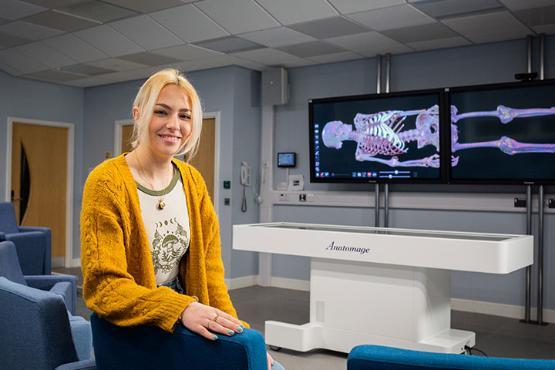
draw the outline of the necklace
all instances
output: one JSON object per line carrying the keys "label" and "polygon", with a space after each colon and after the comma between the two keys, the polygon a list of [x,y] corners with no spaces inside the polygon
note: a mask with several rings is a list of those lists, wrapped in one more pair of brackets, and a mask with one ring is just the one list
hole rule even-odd
{"label": "necklace", "polygon": [[[139,171],[138,173],[141,179],[149,186],[151,190],[154,190],[154,186],[153,186],[151,181],[147,180],[144,174],[144,169],[140,160],[139,157],[138,152],[137,154],[136,152],[135,157],[139,166]],[[164,209],[166,205],[165,201],[164,196],[161,196],[158,200],[156,207],[159,211]]]}

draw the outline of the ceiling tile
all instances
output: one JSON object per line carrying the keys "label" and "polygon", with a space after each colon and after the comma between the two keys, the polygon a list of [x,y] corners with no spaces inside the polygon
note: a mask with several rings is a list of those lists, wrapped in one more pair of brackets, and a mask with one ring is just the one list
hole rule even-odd
{"label": "ceiling tile", "polygon": [[524,9],[513,12],[518,18],[526,24],[530,26],[539,26],[555,24],[555,6],[548,7],[536,8],[528,9]]}
{"label": "ceiling tile", "polygon": [[115,72],[115,70],[108,69],[89,65],[87,64],[76,64],[68,66],[62,67],[61,70],[68,72],[84,75],[90,76],[94,76],[102,74],[111,73]]}
{"label": "ceiling tile", "polygon": [[341,13],[345,14],[364,11],[382,8],[402,4],[406,2],[403,0],[374,0],[370,1],[366,0],[329,0],[331,4],[337,8]]}
{"label": "ceiling tile", "polygon": [[0,0],[0,6],[2,9],[1,14],[3,18],[12,20],[16,20],[25,17],[48,10],[47,8],[28,3],[23,1],[15,0]]}
{"label": "ceiling tile", "polygon": [[406,43],[413,42],[430,40],[455,37],[460,36],[442,23],[432,23],[428,24],[384,31],[381,33],[391,38],[402,43]]}
{"label": "ceiling tile", "polygon": [[332,63],[345,61],[358,59],[365,58],[353,52],[341,52],[339,53],[329,54],[310,57],[309,59],[315,62],[320,63]]}
{"label": "ceiling tile", "polygon": [[102,59],[107,57],[107,55],[91,45],[71,34],[66,34],[64,35],[58,36],[44,40],[42,41],[50,47],[63,53],[73,59],[79,62],[85,62],[93,60]]}
{"label": "ceiling tile", "polygon": [[29,40],[10,35],[0,33],[0,48],[6,48],[11,47],[29,42]]}
{"label": "ceiling tile", "polygon": [[249,60],[268,66],[279,66],[277,65],[285,66],[304,62],[302,59],[292,55],[279,50],[268,48],[255,50],[242,52],[233,54],[233,56]]}
{"label": "ceiling tile", "polygon": [[327,41],[354,52],[367,57],[372,57],[379,54],[393,53],[393,54],[413,51],[410,48],[377,32],[373,31],[368,33],[353,35],[343,36],[326,40]]}
{"label": "ceiling tile", "polygon": [[515,39],[527,37],[525,36],[532,32],[507,11],[496,12],[476,15],[463,17],[449,18],[442,20],[446,25],[470,40],[476,43],[490,42]]}
{"label": "ceiling tile", "polygon": [[176,65],[172,67],[182,71],[186,71],[201,70],[226,66],[236,64],[236,60],[239,59],[232,56],[224,54],[220,54],[206,58],[191,60],[176,64]]}
{"label": "ceiling tile", "polygon": [[11,22],[11,20],[4,18],[0,17],[0,25],[5,24]]}
{"label": "ceiling tile", "polygon": [[89,62],[85,64],[97,67],[108,69],[116,71],[124,71],[136,69],[145,67],[145,65],[117,58],[110,58]]}
{"label": "ceiling tile", "polygon": [[76,61],[61,53],[51,48],[46,44],[42,42],[35,42],[16,47],[15,50],[28,57],[38,60],[51,68],[56,68],[68,65],[75,64]]}
{"label": "ceiling tile", "polygon": [[277,47],[307,42],[316,40],[315,38],[294,30],[284,27],[275,28],[257,31],[241,34],[239,36],[244,39],[263,45],[270,47]]}
{"label": "ceiling tile", "polygon": [[235,57],[234,65],[241,66],[249,69],[261,71],[262,71],[268,68],[264,65],[253,61]]}
{"label": "ceiling tile", "polygon": [[107,25],[103,25],[74,33],[75,35],[108,55],[112,57],[117,57],[122,55],[135,53],[144,51],[145,50]]}
{"label": "ceiling tile", "polygon": [[183,2],[179,0],[120,0],[102,0],[105,2],[109,3],[125,8],[144,13],[147,13],[169,8],[178,6],[183,4]]}
{"label": "ceiling tile", "polygon": [[379,31],[391,29],[408,27],[430,23],[435,23],[434,19],[422,13],[411,6],[406,4],[369,11],[351,14],[346,16],[373,29]]}
{"label": "ceiling tile", "polygon": [[345,51],[345,50],[335,45],[331,44],[321,41],[312,41],[305,43],[281,47],[278,49],[293,55],[303,58],[311,57],[321,55],[337,53]]}
{"label": "ceiling tile", "polygon": [[547,25],[544,25],[531,27],[533,28],[535,32],[540,33],[550,34],[549,35],[555,34],[555,24],[551,24]]}
{"label": "ceiling tile", "polygon": [[60,83],[79,79],[83,78],[83,75],[76,74],[57,70],[48,70],[44,71],[28,74],[24,75],[24,77],[32,79],[40,80],[49,82]]}
{"label": "ceiling tile", "polygon": [[224,1],[218,0],[205,0],[194,4],[202,11],[229,32],[233,34],[243,33],[253,31],[279,26],[280,24],[275,20],[262,8],[258,4],[251,0],[228,0]]}
{"label": "ceiling tile", "polygon": [[496,0],[444,0],[440,1],[419,2],[412,5],[429,15],[436,18],[445,17],[481,11],[490,9],[501,8],[500,3]]}
{"label": "ceiling tile", "polygon": [[0,26],[0,33],[3,33],[21,38],[32,40],[38,40],[58,35],[62,33],[62,31],[55,29],[22,21],[16,21]]}
{"label": "ceiling tile", "polygon": [[87,0],[24,0],[27,2],[31,3],[48,8],[59,8],[82,2],[89,1]]}
{"label": "ceiling tile", "polygon": [[87,1],[87,2],[71,5],[60,9],[64,12],[104,23],[115,20],[139,14],[131,10],[122,8],[115,5],[97,1]]}
{"label": "ceiling tile", "polygon": [[354,23],[342,17],[334,17],[326,19],[291,25],[288,27],[295,30],[314,37],[318,39],[322,39],[347,35],[368,32],[368,29]]}
{"label": "ceiling tile", "polygon": [[262,48],[262,46],[247,40],[234,36],[229,36],[220,39],[207,41],[196,43],[196,45],[204,48],[217,51],[226,53],[235,52],[258,49]]}
{"label": "ceiling tile", "polygon": [[416,50],[420,51],[436,49],[455,47],[470,45],[471,43],[463,37],[458,36],[456,37],[446,38],[429,40],[417,41],[413,42],[409,42],[406,44]]}
{"label": "ceiling tile", "polygon": [[183,41],[165,28],[160,25],[147,15],[143,15],[114,22],[109,25],[111,27],[139,45],[140,46],[147,50],[158,48],[168,47],[183,44]]}
{"label": "ceiling tile", "polygon": [[9,65],[21,72],[20,74],[37,72],[43,70],[49,69],[49,67],[35,59],[36,58],[31,58],[16,51],[12,48],[13,49],[0,50],[0,63],[4,63]]}
{"label": "ceiling tile", "polygon": [[195,42],[218,38],[229,35],[229,32],[226,31],[206,15],[193,5],[184,5],[182,6],[149,14],[152,18],[182,39],[187,42]]}
{"label": "ceiling tile", "polygon": [[553,5],[553,0],[498,0],[511,10],[516,10],[527,9],[532,8],[545,7]]}
{"label": "ceiling tile", "polygon": [[169,57],[155,54],[147,52],[142,52],[138,53],[132,54],[121,56],[120,55],[120,59],[128,60],[129,61],[149,66],[155,66],[162,65],[179,62],[179,60],[174,58]]}
{"label": "ceiling tile", "polygon": [[98,22],[94,22],[70,15],[64,14],[55,10],[50,10],[26,18],[25,21],[31,23],[56,29],[68,32],[72,32],[92,27],[98,25]]}
{"label": "ceiling tile", "polygon": [[214,56],[221,55],[221,53],[192,45],[181,45],[181,46],[159,49],[154,50],[151,52],[157,54],[184,61],[196,59],[206,58]]}
{"label": "ceiling tile", "polygon": [[17,76],[22,74],[23,72],[12,66],[6,63],[0,58],[0,70],[4,71],[13,76]]}
{"label": "ceiling tile", "polygon": [[263,7],[281,23],[285,25],[310,21],[320,19],[333,17],[338,15],[337,11],[324,0],[282,0],[278,1],[272,0],[256,0]]}

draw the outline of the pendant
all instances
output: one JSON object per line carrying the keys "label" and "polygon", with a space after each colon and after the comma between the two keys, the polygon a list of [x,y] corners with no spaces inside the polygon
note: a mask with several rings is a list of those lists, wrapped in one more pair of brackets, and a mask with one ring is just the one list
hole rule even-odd
{"label": "pendant", "polygon": [[157,206],[158,209],[161,210],[165,208],[166,204],[163,198],[159,200]]}

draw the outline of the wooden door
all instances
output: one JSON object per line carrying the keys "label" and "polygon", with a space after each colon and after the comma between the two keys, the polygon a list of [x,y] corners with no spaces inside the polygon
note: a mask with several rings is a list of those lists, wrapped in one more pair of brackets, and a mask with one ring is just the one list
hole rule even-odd
{"label": "wooden door", "polygon": [[206,183],[209,194],[214,203],[214,177],[215,155],[215,118],[204,118],[203,121],[202,134],[201,136],[198,150],[195,156],[190,162],[190,164],[200,171]]}
{"label": "wooden door", "polygon": [[[200,140],[198,152],[189,163],[199,170],[205,180],[210,197],[214,202],[214,182],[215,154],[215,118],[204,118],[203,121],[202,134]],[[133,126],[122,125],[122,152],[126,152],[125,143],[129,143],[133,132]],[[131,151],[130,145],[127,151]]]}
{"label": "wooden door", "polygon": [[132,151],[131,141],[133,133],[133,129],[134,125],[132,123],[130,124],[126,124],[121,127],[122,132],[121,137],[121,153],[129,152]]}
{"label": "wooden door", "polygon": [[25,226],[45,226],[51,228],[52,234],[52,267],[63,266],[66,247],[66,222],[68,143],[68,128],[29,124],[21,122],[14,122],[12,138],[12,164],[11,173],[12,199],[19,224]]}

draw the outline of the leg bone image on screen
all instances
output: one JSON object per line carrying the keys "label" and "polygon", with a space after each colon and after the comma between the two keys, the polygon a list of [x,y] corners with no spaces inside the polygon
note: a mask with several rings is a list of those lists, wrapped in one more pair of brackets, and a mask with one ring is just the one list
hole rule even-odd
{"label": "leg bone image on screen", "polygon": [[[522,118],[542,116],[555,115],[555,108],[539,108],[517,109],[499,105],[495,111],[483,111],[463,113],[459,114],[456,106],[451,105],[451,149],[453,153],[461,150],[479,148],[497,148],[508,155],[512,155],[524,153],[555,153],[555,144],[535,143],[530,143],[520,142],[512,138],[506,136],[502,136],[497,140],[469,143],[459,143],[458,127],[456,123],[465,118],[480,117],[497,117],[502,124],[508,124],[515,118]],[[458,164],[459,157],[452,156],[452,167]]]}

